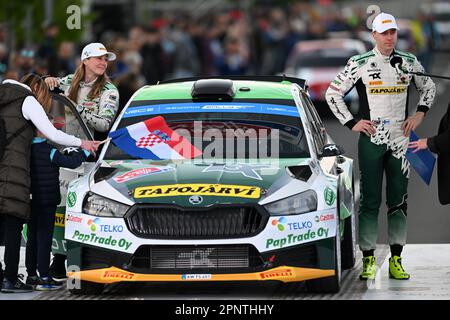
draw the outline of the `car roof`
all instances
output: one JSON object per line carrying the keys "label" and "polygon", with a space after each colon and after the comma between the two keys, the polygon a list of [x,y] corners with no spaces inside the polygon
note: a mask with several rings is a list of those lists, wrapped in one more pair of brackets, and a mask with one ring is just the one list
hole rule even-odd
{"label": "car roof", "polygon": [[[293,82],[289,81],[289,78],[277,77],[273,78],[286,79],[278,82],[269,81],[249,80],[233,80],[233,85],[235,92],[233,99],[293,99],[291,91]],[[192,100],[192,88],[196,80],[186,79],[179,79],[177,80],[171,80],[166,83],[162,83],[155,85],[145,86],[138,90],[134,96],[132,102],[155,100],[187,100]],[[296,79],[299,80],[298,84],[303,83],[304,86],[305,81],[301,79]],[[217,79],[221,77],[214,77],[210,79]],[[198,78],[199,80],[208,78]],[[227,77],[223,77],[223,79],[228,79]]]}

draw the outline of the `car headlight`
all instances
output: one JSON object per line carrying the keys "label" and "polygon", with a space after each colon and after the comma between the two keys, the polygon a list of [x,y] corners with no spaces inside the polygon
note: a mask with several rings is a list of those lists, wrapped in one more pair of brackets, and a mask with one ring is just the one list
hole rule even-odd
{"label": "car headlight", "polygon": [[90,215],[106,217],[123,217],[130,207],[130,206],[126,205],[104,197],[93,193],[89,192],[84,200],[83,207],[83,212]]}
{"label": "car headlight", "polygon": [[317,194],[314,190],[309,190],[298,194],[294,195],[266,205],[264,207],[271,215],[275,216],[300,214],[318,210],[317,209]]}

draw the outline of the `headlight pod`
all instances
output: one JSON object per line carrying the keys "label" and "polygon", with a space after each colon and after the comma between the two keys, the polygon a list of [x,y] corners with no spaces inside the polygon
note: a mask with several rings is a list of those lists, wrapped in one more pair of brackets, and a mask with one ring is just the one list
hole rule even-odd
{"label": "headlight pod", "polygon": [[294,195],[266,205],[264,207],[269,213],[270,215],[274,216],[289,215],[300,214],[318,210],[317,209],[317,196],[316,192],[312,190],[308,190],[299,194]]}
{"label": "headlight pod", "polygon": [[83,207],[83,213],[96,216],[109,217],[123,217],[128,210],[130,206],[126,205],[93,193],[89,192],[86,196],[84,200]]}

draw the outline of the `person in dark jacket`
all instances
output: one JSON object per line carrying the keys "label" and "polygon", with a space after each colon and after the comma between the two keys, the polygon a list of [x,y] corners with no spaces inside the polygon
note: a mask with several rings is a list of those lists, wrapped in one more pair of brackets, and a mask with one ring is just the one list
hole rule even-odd
{"label": "person in dark jacket", "polygon": [[[56,282],[49,274],[50,256],[52,244],[54,222],[57,205],[61,202],[59,175],[59,168],[62,167],[74,169],[80,166],[86,159],[90,155],[88,151],[72,147],[68,148],[71,152],[67,155],[60,152],[50,144],[46,140],[39,132],[37,137],[33,139],[31,150],[31,168],[30,172],[31,180],[31,217],[28,223],[27,234],[26,257],[25,263],[28,276],[25,283],[40,291],[55,290],[61,288],[62,283]],[[39,270],[39,276],[36,274]]]}
{"label": "person in dark jacket", "polygon": [[434,153],[438,154],[438,188],[439,200],[442,205],[450,204],[450,102],[447,111],[444,115],[440,123],[437,135],[429,138],[423,138],[409,143],[409,147],[413,149],[414,152],[428,148]]}
{"label": "person in dark jacket", "polygon": [[46,114],[51,106],[51,99],[47,86],[41,77],[30,74],[23,78],[21,83],[6,79],[0,86],[0,119],[5,124],[6,137],[10,138],[17,134],[4,149],[4,153],[0,160],[0,215],[2,216],[0,228],[5,228],[5,244],[4,261],[6,266],[4,272],[0,292],[5,293],[17,293],[29,292],[34,289],[22,282],[18,274],[20,255],[20,247],[22,226],[30,218],[30,157],[31,143],[35,134],[35,128],[39,129],[47,138],[61,145],[72,146],[79,146],[89,151],[97,151],[100,141],[86,141],[57,130],[48,119]]}

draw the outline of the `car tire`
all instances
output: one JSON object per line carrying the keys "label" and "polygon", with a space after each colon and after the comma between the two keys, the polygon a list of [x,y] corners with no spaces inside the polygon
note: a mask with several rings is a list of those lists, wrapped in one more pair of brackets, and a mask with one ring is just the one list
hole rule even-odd
{"label": "car tire", "polygon": [[104,288],[104,284],[92,282],[81,280],[80,283],[80,288],[77,288],[69,289],[69,292],[74,295],[98,295],[102,293]]}
{"label": "car tire", "polygon": [[337,202],[338,206],[337,211],[336,225],[335,248],[334,252],[335,258],[335,275],[330,277],[322,278],[311,280],[306,281],[306,286],[307,292],[312,293],[335,293],[339,292],[341,284],[341,270],[342,272],[341,263],[341,239],[340,234],[339,203],[339,198]]}
{"label": "car tire", "polygon": [[[356,218],[354,210],[354,205],[350,217],[346,218],[344,224],[344,229],[343,238],[341,244],[341,252],[342,268],[343,270],[352,269],[356,262]],[[352,185],[353,199],[354,197],[354,179]]]}
{"label": "car tire", "polygon": [[351,216],[345,219],[344,226],[344,233],[341,245],[341,251],[342,269],[346,270],[354,267],[356,260],[356,241],[355,222],[354,220],[355,218],[353,213]]}

